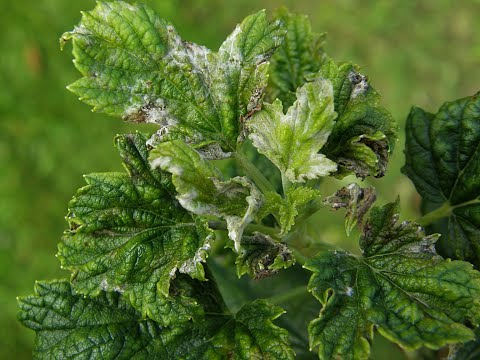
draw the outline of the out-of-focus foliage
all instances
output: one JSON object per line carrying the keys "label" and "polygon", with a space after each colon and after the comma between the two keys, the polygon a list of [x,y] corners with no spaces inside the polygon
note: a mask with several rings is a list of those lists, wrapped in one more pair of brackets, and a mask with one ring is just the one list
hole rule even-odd
{"label": "out-of-focus foliage", "polygon": [[[2,331],[0,338],[0,358],[30,359],[33,333],[23,328],[16,320],[16,294],[29,294],[34,279],[67,276],[59,271],[55,258],[56,246],[66,225],[63,219],[68,201],[78,187],[83,185],[82,173],[119,170],[119,158],[112,144],[113,136],[133,128],[103,114],[90,114],[89,107],[80,102],[64,87],[78,78],[78,74],[70,62],[70,54],[59,52],[58,37],[80,19],[80,10],[94,8],[95,1],[38,0],[32,1],[17,0],[0,2],[0,119],[0,298]],[[262,8],[270,10],[285,5],[292,11],[309,14],[315,33],[328,32],[326,50],[336,61],[347,60],[355,62],[383,96],[385,107],[391,111],[401,128],[412,103],[433,112],[446,100],[464,97],[478,91],[480,56],[480,27],[476,26],[476,18],[480,11],[479,1],[427,0],[420,1],[328,0],[317,2],[309,0],[227,0],[156,0],[147,2],[163,17],[170,20],[184,38],[215,49],[241,18]],[[402,133],[385,178],[380,182],[372,180],[377,188],[380,201],[393,200],[397,193],[414,192],[409,180],[400,174],[404,137]],[[321,237],[337,243],[344,237],[342,214],[338,213],[337,221],[323,224]],[[418,213],[418,197],[402,196],[402,214],[407,218],[414,218]],[[378,337],[373,348],[373,357],[380,359],[391,347]],[[325,185],[333,191],[352,180],[347,177],[342,183],[332,181]],[[325,209],[312,222],[312,228],[320,223]],[[349,250],[355,242],[353,235],[350,243],[338,244]]]}

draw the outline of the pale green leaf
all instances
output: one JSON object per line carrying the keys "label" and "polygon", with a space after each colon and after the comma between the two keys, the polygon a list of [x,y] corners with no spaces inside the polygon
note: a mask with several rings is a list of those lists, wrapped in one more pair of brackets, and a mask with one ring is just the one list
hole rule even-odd
{"label": "pale green leaf", "polygon": [[[39,359],[188,359],[242,359],[289,360],[294,358],[294,354],[290,347],[287,331],[271,323],[284,312],[281,308],[260,300],[247,304],[234,316],[226,314],[222,304],[216,302],[213,295],[219,291],[212,288],[204,290],[209,294],[209,300],[202,304],[207,315],[201,321],[175,324],[163,327],[151,320],[142,318],[141,314],[124,301],[120,294],[101,292],[95,299],[76,294],[67,281],[39,282],[35,288],[35,295],[18,299],[21,309],[19,317],[24,325],[36,331],[37,335],[35,345],[34,356]],[[195,280],[198,285],[206,284]]]}
{"label": "pale green leaf", "polygon": [[341,251],[325,252],[308,261],[304,266],[314,273],[309,283],[309,289],[322,305],[319,317],[310,323],[309,330],[311,347],[319,347],[319,358],[368,359],[374,326],[384,336],[406,349],[411,350],[424,346],[437,350],[447,344],[469,341],[474,338],[474,332],[466,326],[476,325],[480,319],[480,274],[467,262],[445,260],[435,253],[434,245],[438,235],[425,236],[423,229],[414,223],[406,222],[398,224],[398,202],[372,209],[360,241],[363,257],[357,257]]}
{"label": "pale green leaf", "polygon": [[93,106],[95,111],[101,111],[130,121],[155,123],[161,127],[158,136],[162,137],[167,131],[195,143],[217,143],[223,150],[230,151],[235,148],[238,136],[242,133],[242,120],[258,108],[267,79],[268,58],[283,39],[284,31],[278,21],[273,23],[267,21],[264,11],[247,17],[221,47],[218,54],[204,47],[182,40],[171,24],[158,17],[146,4],[131,5],[125,2],[99,2],[94,10],[83,13],[81,22],[74,30],[62,36],[62,44],[72,38],[74,62],[83,77],[68,87],[83,101]]}
{"label": "pale green leaf", "polygon": [[319,191],[306,187],[289,187],[286,192],[284,197],[283,197],[277,193],[271,192],[265,194],[265,202],[259,213],[259,219],[269,214],[274,214],[279,221],[279,224],[281,229],[280,234],[282,235],[288,233],[295,223],[296,216],[302,211],[309,202],[320,196]]}
{"label": "pale green leaf", "polygon": [[406,163],[402,171],[411,179],[422,198],[424,212],[444,210],[439,217],[444,219],[433,224],[431,230],[443,234],[436,246],[439,253],[447,257],[470,261],[478,268],[480,267],[480,106],[480,94],[446,103],[434,115],[419,108],[413,108],[407,120],[406,131]]}
{"label": "pale green leaf", "polygon": [[204,279],[204,271],[201,262],[205,260],[211,236],[204,223],[194,219],[174,198],[174,189],[170,182],[170,174],[150,169],[147,159],[146,135],[134,134],[116,137],[116,143],[129,174],[113,173],[91,174],[85,177],[88,185],[80,189],[70,203],[67,219],[70,225],[59,245],[58,255],[63,267],[73,271],[72,280],[75,289],[78,293],[95,295],[102,291],[118,291],[129,298],[133,306],[143,314],[163,324],[168,324],[176,315],[180,319],[187,319],[193,316],[186,311],[195,304],[186,299],[179,303],[174,299],[169,299],[170,283],[177,270],[198,279]]}
{"label": "pale green leaf", "polygon": [[250,236],[243,236],[239,253],[236,261],[238,278],[247,273],[251,278],[259,279],[276,274],[278,270],[288,268],[294,264],[295,260],[291,251],[284,243],[277,242],[267,235],[257,232]]}
{"label": "pale green leaf", "polygon": [[338,65],[330,60],[321,67],[319,74],[332,82],[333,86],[335,109],[338,115],[335,125],[322,151],[325,155],[337,163],[339,167],[336,176],[341,177],[353,174],[361,178],[369,176],[381,177],[385,173],[390,154],[395,144],[397,127],[390,113],[380,104],[380,97],[370,84],[367,77],[358,73],[355,67],[349,63]]}
{"label": "pale green leaf", "polygon": [[269,83],[267,94],[268,99],[272,101],[278,98],[282,101],[285,110],[292,105],[295,100],[295,93],[298,88],[304,85],[308,77],[317,72],[325,60],[326,57],[323,48],[325,38],[325,34],[318,34],[312,31],[310,21],[306,15],[296,14],[289,13],[286,9],[282,8],[276,12],[275,17],[279,19],[284,23],[287,30],[284,41],[281,46],[277,49],[271,59]]}
{"label": "pale green leaf", "polygon": [[284,116],[281,100],[277,100],[272,104],[265,104],[263,110],[257,113],[249,120],[248,125],[251,132],[249,136],[258,151],[268,157],[291,182],[304,182],[308,179],[314,179],[335,172],[337,168],[336,164],[324,155],[317,153],[326,142],[334,125],[336,116],[334,110],[332,85],[328,80],[318,79],[306,84],[297,90],[297,99]]}
{"label": "pale green leaf", "polygon": [[337,210],[341,208],[346,208],[345,223],[345,228],[348,236],[357,223],[361,229],[362,228],[363,222],[363,218],[375,201],[376,199],[375,189],[372,187],[362,188],[357,184],[353,183],[338,190],[334,195],[327,197],[324,201],[324,203],[332,207],[333,210]]}
{"label": "pale green leaf", "polygon": [[227,181],[223,181],[221,172],[210,162],[181,140],[160,143],[150,154],[151,166],[160,168],[172,174],[172,180],[178,193],[177,198],[181,205],[189,211],[199,215],[213,215],[221,217],[226,220],[230,238],[235,242],[235,250],[239,250],[241,240],[244,228],[252,221],[263,201],[263,196],[251,181],[244,177],[235,177]]}

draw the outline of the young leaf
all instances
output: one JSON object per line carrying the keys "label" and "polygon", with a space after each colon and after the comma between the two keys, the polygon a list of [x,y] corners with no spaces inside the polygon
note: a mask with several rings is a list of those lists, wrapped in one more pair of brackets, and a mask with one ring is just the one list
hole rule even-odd
{"label": "young leaf", "polygon": [[136,122],[148,122],[160,125],[162,134],[167,130],[195,142],[217,142],[226,152],[234,149],[241,130],[241,120],[258,107],[267,79],[267,60],[276,47],[282,42],[284,32],[279,22],[269,23],[264,11],[247,17],[221,47],[218,54],[204,47],[182,40],[171,25],[157,16],[146,4],[131,5],[125,2],[111,2],[99,2],[94,10],[84,13],[79,26],[62,36],[61,44],[72,38],[74,62],[83,77],[68,87],[83,101],[93,106],[95,110]]}
{"label": "young leaf", "polygon": [[277,98],[281,100],[285,110],[292,105],[295,100],[295,95],[296,89],[304,85],[308,77],[317,72],[322,64],[325,60],[326,56],[323,49],[325,38],[325,34],[317,34],[312,31],[310,22],[307,16],[298,14],[292,14],[283,8],[276,12],[275,17],[279,19],[284,23],[287,30],[284,42],[275,52],[271,59],[269,83],[267,95],[271,102]]}
{"label": "young leaf", "polygon": [[313,272],[309,285],[310,290],[323,306],[319,317],[310,323],[309,330],[311,347],[319,346],[320,359],[340,358],[345,359],[368,359],[374,326],[387,338],[410,350],[425,346],[436,349],[450,343],[463,342],[473,339],[474,333],[466,325],[476,325],[480,319],[480,274],[467,262],[445,260],[435,253],[434,244],[438,235],[425,236],[423,229],[414,223],[406,222],[398,224],[398,202],[386,205],[382,208],[373,208],[360,241],[363,256],[359,258],[344,252],[325,252],[306,262],[305,267]]}
{"label": "young leaf", "polygon": [[436,249],[444,256],[470,261],[480,268],[480,176],[480,98],[480,94],[444,104],[435,115],[413,107],[407,120],[406,131],[406,164],[402,170],[412,181],[423,199],[423,209],[442,211],[439,217],[445,217],[444,221],[434,224],[433,230],[440,231],[442,235]]}
{"label": "young leaf", "polygon": [[320,68],[319,75],[330,80],[333,86],[335,109],[338,115],[335,125],[322,151],[331,159],[337,163],[339,167],[338,171],[335,175],[340,178],[351,174],[361,178],[369,176],[380,177],[384,175],[388,162],[389,155],[394,146],[396,139],[396,125],[390,113],[379,104],[380,97],[368,82],[368,78],[358,73],[353,65],[348,63],[337,65],[330,59]]}
{"label": "young leaf", "polygon": [[308,179],[313,179],[330,174],[337,170],[337,165],[323,154],[318,154],[318,152],[326,142],[334,125],[336,115],[334,111],[332,86],[328,80],[318,79],[306,84],[297,90],[297,99],[284,116],[281,100],[275,100],[273,104],[265,104],[263,110],[257,113],[249,120],[248,125],[251,132],[250,138],[258,151],[268,157],[291,182],[304,182]]}
{"label": "young leaf", "polygon": [[357,223],[361,228],[363,224],[363,218],[375,201],[376,197],[375,191],[373,187],[362,188],[357,184],[353,183],[338,190],[334,195],[327,197],[324,201],[324,203],[331,206],[333,210],[337,210],[341,208],[346,208],[345,223],[345,228],[348,236]]}
{"label": "young leaf", "polygon": [[[260,300],[246,305],[233,317],[223,312],[222,306],[217,306],[217,315],[207,316],[203,321],[177,324],[164,328],[151,320],[145,319],[116,293],[101,292],[96,298],[90,298],[75,294],[67,281],[39,282],[35,288],[35,295],[18,299],[22,310],[19,316],[24,325],[36,331],[37,335],[34,354],[37,359],[89,359],[93,358],[116,359],[219,359],[224,359],[229,356],[233,359],[294,359],[294,354],[289,345],[287,332],[271,322],[283,313],[282,309]],[[215,314],[215,303],[210,302],[210,312]]]}
{"label": "young leaf", "polygon": [[235,177],[227,181],[222,181],[222,174],[214,165],[205,159],[196,151],[180,139],[159,144],[156,149],[151,151],[150,160],[153,167],[158,167],[172,174],[172,180],[178,193],[177,198],[181,205],[189,211],[199,215],[213,215],[221,217],[226,220],[230,238],[234,241],[236,251],[239,250],[243,231],[247,224],[253,220],[254,215],[263,203],[263,196],[251,181],[244,177]]}
{"label": "young leaf", "polygon": [[284,198],[277,193],[271,192],[265,194],[265,204],[261,209],[258,217],[261,218],[269,214],[275,214],[279,220],[281,229],[280,235],[287,234],[295,223],[296,217],[301,209],[303,209],[305,205],[319,196],[319,191],[306,187],[297,187],[299,188],[289,187],[286,192]]}
{"label": "young leaf", "polygon": [[76,291],[83,294],[95,295],[103,291],[117,291],[126,295],[137,310],[162,324],[167,324],[176,316],[189,319],[192,315],[187,313],[186,303],[175,303],[174,299],[166,301],[170,291],[170,281],[178,270],[197,279],[204,279],[204,270],[201,262],[205,260],[209,246],[210,234],[203,222],[196,220],[180,206],[174,197],[169,175],[158,170],[151,170],[147,161],[148,152],[145,144],[147,135],[137,134],[117,136],[116,143],[129,174],[115,173],[91,174],[85,177],[88,185],[80,189],[69,205],[70,212],[67,217],[70,227],[60,243],[58,256],[63,267],[73,271],[72,282]]}
{"label": "young leaf", "polygon": [[238,278],[247,272],[252,278],[259,279],[275,274],[278,270],[290,267],[296,262],[289,248],[283,243],[276,242],[268,236],[257,232],[250,236],[243,236],[241,246],[236,262]]}

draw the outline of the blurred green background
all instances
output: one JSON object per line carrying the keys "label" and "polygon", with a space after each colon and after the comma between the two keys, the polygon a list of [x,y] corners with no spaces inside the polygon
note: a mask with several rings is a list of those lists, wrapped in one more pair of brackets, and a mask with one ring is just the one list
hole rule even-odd
{"label": "blurred green background", "polygon": [[[80,76],[72,65],[69,46],[63,53],[59,50],[58,39],[64,31],[71,30],[80,19],[80,10],[91,10],[95,1],[39,0],[2,0],[0,6],[0,304],[0,358],[30,359],[34,333],[21,327],[16,320],[16,296],[30,294],[35,280],[68,276],[59,270],[59,264],[55,258],[56,244],[66,225],[63,218],[66,213],[67,203],[77,188],[83,185],[82,173],[118,170],[122,167],[112,145],[113,136],[135,128],[116,119],[93,113],[64,87]],[[262,8],[272,10],[283,5],[294,11],[308,14],[316,31],[328,33],[327,51],[335,60],[350,60],[358,64],[383,96],[384,104],[392,113],[402,129],[410,107],[414,104],[435,112],[443,101],[471,95],[480,89],[480,3],[476,1],[431,0],[427,1],[313,0],[224,0],[157,0],[148,2],[175,25],[184,38],[203,44],[215,49],[243,17]],[[386,178],[372,181],[379,189],[381,202],[393,200],[397,194],[402,194],[403,218],[417,217],[418,200],[409,181],[399,172],[403,162],[403,136],[402,133]],[[340,214],[334,216],[338,221],[320,225],[322,240],[342,244],[345,237]],[[393,349],[391,360],[404,358],[400,351],[377,336],[374,347],[374,358],[383,359],[386,350]],[[340,184],[330,182],[326,187],[333,192]],[[322,214],[314,221],[321,221]]]}

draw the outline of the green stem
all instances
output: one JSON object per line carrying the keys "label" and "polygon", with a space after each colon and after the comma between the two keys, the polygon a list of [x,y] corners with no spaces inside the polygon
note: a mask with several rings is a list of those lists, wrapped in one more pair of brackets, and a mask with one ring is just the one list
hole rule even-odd
{"label": "green stem", "polygon": [[288,302],[292,299],[296,298],[300,296],[308,295],[308,291],[306,286],[300,286],[292,289],[284,293],[270,297],[266,299],[267,301],[277,305]]}
{"label": "green stem", "polygon": [[285,196],[287,192],[291,185],[291,183],[282,171],[281,175],[282,187],[284,196]]}
{"label": "green stem", "polygon": [[251,163],[245,155],[239,150],[235,152],[235,157],[239,164],[243,169],[248,177],[252,179],[258,187],[262,193],[272,192],[276,192],[273,186],[266,178],[258,169],[255,165]]}
{"label": "green stem", "polygon": [[420,218],[415,221],[415,222],[424,227],[429,225],[438,220],[445,217],[448,217],[453,209],[453,207],[448,203],[450,202],[445,202],[442,206],[426,214]]}
{"label": "green stem", "polygon": [[480,198],[470,200],[466,202],[452,206],[448,201],[446,202],[440,207],[426,214],[420,218],[415,221],[422,226],[427,226],[442,218],[449,217],[454,209],[462,207],[471,205],[480,204]]}

